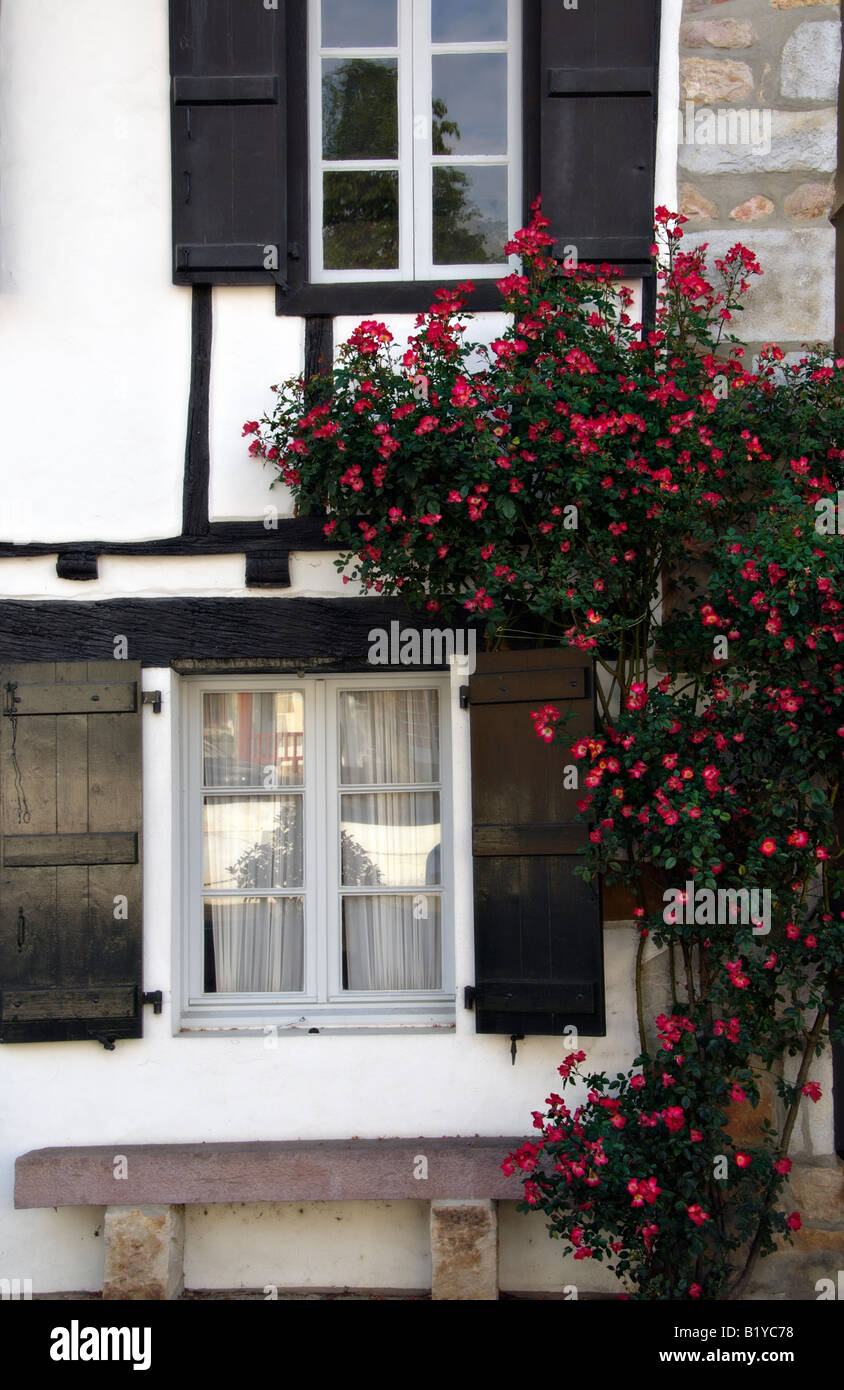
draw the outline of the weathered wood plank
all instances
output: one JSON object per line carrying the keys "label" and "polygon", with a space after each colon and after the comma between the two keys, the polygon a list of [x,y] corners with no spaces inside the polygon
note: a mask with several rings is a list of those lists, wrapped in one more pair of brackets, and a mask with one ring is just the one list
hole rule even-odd
{"label": "weathered wood plank", "polygon": [[267,658],[277,660],[280,669],[310,662],[324,670],[386,670],[368,665],[370,629],[398,620],[405,627],[420,630],[430,627],[430,615],[414,613],[395,599],[199,599],[179,599],[113,600],[92,603],[46,602],[37,604],[15,601],[0,603],[0,656],[4,659],[107,659],[113,655],[115,633],[127,636],[129,656],[147,666],[165,666],[180,660],[198,660]]}
{"label": "weathered wood plank", "polygon": [[[573,668],[569,670],[535,670],[494,675],[476,675],[472,681],[471,700],[473,705],[503,703],[585,699],[587,695],[587,672],[583,669]],[[513,717],[519,717],[515,710]]]}
{"label": "weathered wood plank", "polygon": [[60,866],[81,866],[97,864],[134,864],[138,859],[137,832],[111,832],[44,835],[26,835],[12,834],[3,836],[2,849],[4,867],[17,868]]}
{"label": "weathered wood plank", "polygon": [[132,712],[135,708],[135,682],[113,682],[109,684],[86,682],[81,684],[59,683],[50,685],[21,683],[17,690],[18,703],[16,707],[18,717],[31,716],[51,716],[73,714]]}
{"label": "weathered wood plank", "polygon": [[543,824],[478,824],[473,829],[473,854],[482,856],[493,855],[541,855],[576,854],[585,846],[587,830],[585,826],[571,823],[547,823]]}
{"label": "weathered wood plank", "polygon": [[115,987],[88,987],[33,990],[5,989],[0,995],[0,1021],[12,1020],[17,1021],[44,1019],[110,1019],[129,1015],[134,1012],[136,991],[134,985]]}
{"label": "weathered wood plank", "polygon": [[595,1006],[596,981],[576,982],[570,979],[556,980],[527,981],[523,980],[486,982],[480,981],[475,987],[475,1007],[505,1013],[519,1011],[558,1013],[577,1015],[592,1012]]}

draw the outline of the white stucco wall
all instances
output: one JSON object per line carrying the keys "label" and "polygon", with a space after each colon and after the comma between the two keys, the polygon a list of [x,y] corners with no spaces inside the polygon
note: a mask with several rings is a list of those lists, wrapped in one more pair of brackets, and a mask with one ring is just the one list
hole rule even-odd
{"label": "white stucco wall", "polygon": [[180,529],[183,456],[190,361],[190,290],[171,285],[167,0],[37,0],[4,0],[0,12],[0,452],[2,460],[2,539],[112,539],[173,534]]}

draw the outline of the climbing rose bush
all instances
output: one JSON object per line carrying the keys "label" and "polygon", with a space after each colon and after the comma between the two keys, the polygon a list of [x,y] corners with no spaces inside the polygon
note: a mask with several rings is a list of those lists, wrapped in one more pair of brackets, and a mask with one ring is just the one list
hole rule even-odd
{"label": "climbing rose bush", "polygon": [[[818,346],[790,365],[771,343],[751,365],[732,331],[760,264],[738,244],[708,270],[705,247],[683,249],[683,218],[657,209],[658,303],[653,325],[635,322],[632,297],[609,267],[561,267],[539,207],[508,247],[520,268],[499,283],[508,326],[488,349],[472,345],[465,311],[471,285],[440,292],[403,351],[374,320],[358,325],[327,378],[280,385],[273,413],[244,427],[252,454],[272,465],[302,514],[321,514],[347,580],[482,630],[490,647],[521,643],[575,646],[595,661],[600,718],[595,736],[571,742],[565,711],[550,705],[532,712],[538,738],[563,747],[578,773],[578,812],[588,840],[581,874],[625,885],[636,903],[638,1056],[615,1078],[588,1071],[581,1051],[565,1057],[562,1087],[534,1117],[537,1136],[505,1160],[505,1170],[525,1175],[525,1211],[540,1211],[575,1259],[610,1263],[633,1297],[667,1299],[738,1296],[759,1258],[801,1228],[787,1194],[788,1150],[800,1107],[819,1102],[823,1089],[811,1073],[834,1025],[844,954],[838,807],[844,728],[844,576],[836,501],[844,485],[844,365]],[[644,1017],[643,977],[650,944],[665,949],[672,1002],[655,1022]],[[775,1078],[780,1109],[740,1142],[730,1136],[759,1102],[766,1076]]]}

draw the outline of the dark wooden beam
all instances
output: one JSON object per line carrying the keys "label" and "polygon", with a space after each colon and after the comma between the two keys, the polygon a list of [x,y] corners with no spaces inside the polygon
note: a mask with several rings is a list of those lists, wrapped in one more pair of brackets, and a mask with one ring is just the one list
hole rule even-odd
{"label": "dark wooden beam", "polygon": [[115,542],[102,540],[68,541],[47,541],[23,544],[0,541],[0,558],[8,558],[56,554],[60,556],[85,554],[95,557],[101,554],[183,556],[202,554],[246,553],[254,549],[285,554],[292,550],[328,551],[337,549],[337,542],[326,538],[323,531],[324,517],[288,517],[280,516],[275,527],[267,527],[261,522],[210,522],[206,533],[144,540]]}
{"label": "dark wooden beam", "polygon": [[398,622],[402,628],[418,630],[446,626],[445,621],[433,625],[431,615],[414,614],[396,599],[291,599],[270,597],[233,599],[174,598],[170,599],[124,599],[95,602],[38,602],[12,601],[0,603],[0,662],[43,662],[112,659],[118,637],[126,637],[128,658],[149,667],[195,662],[260,661],[281,670],[386,670],[387,666],[369,666],[369,631]]}
{"label": "dark wooden beam", "polygon": [[187,536],[207,534],[209,527],[209,513],[210,444],[209,437],[210,403],[210,368],[212,333],[212,285],[198,284],[192,288],[192,318],[191,373],[184,469],[182,531]]}

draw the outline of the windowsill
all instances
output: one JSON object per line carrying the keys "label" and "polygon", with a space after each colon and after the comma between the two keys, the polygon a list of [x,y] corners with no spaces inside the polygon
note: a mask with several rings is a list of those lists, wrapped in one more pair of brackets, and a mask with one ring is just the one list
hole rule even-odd
{"label": "windowsill", "polygon": [[[399,282],[324,284],[305,283],[286,290],[276,286],[276,314],[290,316],[359,316],[394,313],[424,313],[430,308],[439,289],[457,290],[458,281],[444,280]],[[505,272],[487,280],[474,279],[475,291],[465,295],[466,312],[506,311],[496,282],[509,272]],[[627,261],[615,263],[622,279],[651,279],[654,274],[653,262]]]}
{"label": "windowsill", "polygon": [[457,1030],[455,1012],[452,1004],[449,1010],[424,1014],[411,1014],[399,1011],[392,1015],[375,1016],[339,1014],[325,1015],[314,1012],[291,1019],[268,1019],[258,1020],[233,1014],[225,1018],[218,1015],[183,1015],[174,1036],[181,1037],[203,1036],[210,1037],[229,1037],[236,1036],[261,1038],[265,1050],[273,1050],[281,1037],[294,1035],[401,1034],[413,1033],[452,1034]]}
{"label": "windowsill", "polygon": [[[424,313],[431,307],[438,289],[445,287],[456,291],[458,282],[447,279],[445,272],[442,280],[320,284],[306,283],[286,291],[278,287],[276,293],[276,314],[291,316],[322,315],[336,316],[396,313]],[[505,271],[488,280],[474,280],[475,291],[465,296],[468,312],[504,310],[502,299],[496,281],[506,275]]]}

